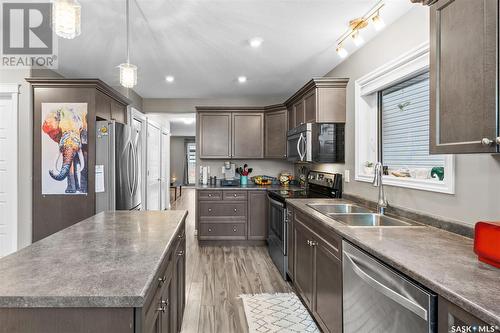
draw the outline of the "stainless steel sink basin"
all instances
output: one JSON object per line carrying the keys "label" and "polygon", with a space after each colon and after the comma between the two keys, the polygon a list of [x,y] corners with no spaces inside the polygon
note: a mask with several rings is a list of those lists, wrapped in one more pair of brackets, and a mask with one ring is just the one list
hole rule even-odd
{"label": "stainless steel sink basin", "polygon": [[384,215],[376,214],[326,214],[333,219],[337,221],[345,224],[350,226],[371,227],[384,227],[407,226],[420,226],[422,225],[413,222],[400,220],[390,217]]}
{"label": "stainless steel sink basin", "polygon": [[321,213],[326,215],[335,214],[348,214],[367,213],[371,213],[371,211],[365,208],[358,206],[350,204],[308,204],[308,206],[316,210]]}

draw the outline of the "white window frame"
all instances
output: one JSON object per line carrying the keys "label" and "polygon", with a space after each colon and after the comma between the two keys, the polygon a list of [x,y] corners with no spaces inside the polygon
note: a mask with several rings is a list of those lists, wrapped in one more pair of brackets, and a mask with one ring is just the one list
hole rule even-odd
{"label": "white window frame", "polygon": [[[366,173],[363,164],[367,161],[378,162],[379,135],[378,130],[378,92],[393,85],[429,70],[429,43],[425,43],[378,68],[355,81],[355,181],[372,182],[373,175]],[[454,155],[445,155],[445,179],[441,183],[435,180],[425,179],[404,178],[387,175],[383,177],[384,184],[394,186],[429,191],[451,194],[455,194],[455,170]]]}

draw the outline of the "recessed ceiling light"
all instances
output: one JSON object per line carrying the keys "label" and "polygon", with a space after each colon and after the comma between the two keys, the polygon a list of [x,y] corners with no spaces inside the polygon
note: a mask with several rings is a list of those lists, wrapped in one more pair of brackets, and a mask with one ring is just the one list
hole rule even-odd
{"label": "recessed ceiling light", "polygon": [[239,76],[238,78],[238,82],[241,83],[243,83],[247,82],[247,77],[245,76]]}
{"label": "recessed ceiling light", "polygon": [[165,79],[166,81],[166,82],[170,83],[174,82],[175,79],[174,76],[168,75],[168,77],[167,75]]}
{"label": "recessed ceiling light", "polygon": [[263,39],[259,37],[254,37],[249,40],[250,47],[251,46],[253,48],[257,48],[261,46],[263,41]]}

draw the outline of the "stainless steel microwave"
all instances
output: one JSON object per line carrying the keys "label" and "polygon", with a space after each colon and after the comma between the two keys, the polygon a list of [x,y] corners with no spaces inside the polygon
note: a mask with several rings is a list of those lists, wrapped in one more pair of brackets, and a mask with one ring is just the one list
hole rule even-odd
{"label": "stainless steel microwave", "polygon": [[345,159],[345,123],[306,123],[288,131],[287,140],[287,157],[289,161],[298,162],[327,163],[344,163]]}

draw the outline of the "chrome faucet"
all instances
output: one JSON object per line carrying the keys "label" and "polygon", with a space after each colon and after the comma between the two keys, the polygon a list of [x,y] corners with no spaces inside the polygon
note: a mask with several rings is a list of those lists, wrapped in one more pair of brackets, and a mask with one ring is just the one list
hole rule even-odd
{"label": "chrome faucet", "polygon": [[374,169],[374,173],[373,186],[378,187],[379,189],[378,199],[377,204],[377,212],[380,214],[384,214],[388,204],[385,194],[383,183],[383,167],[381,162],[377,162]]}

